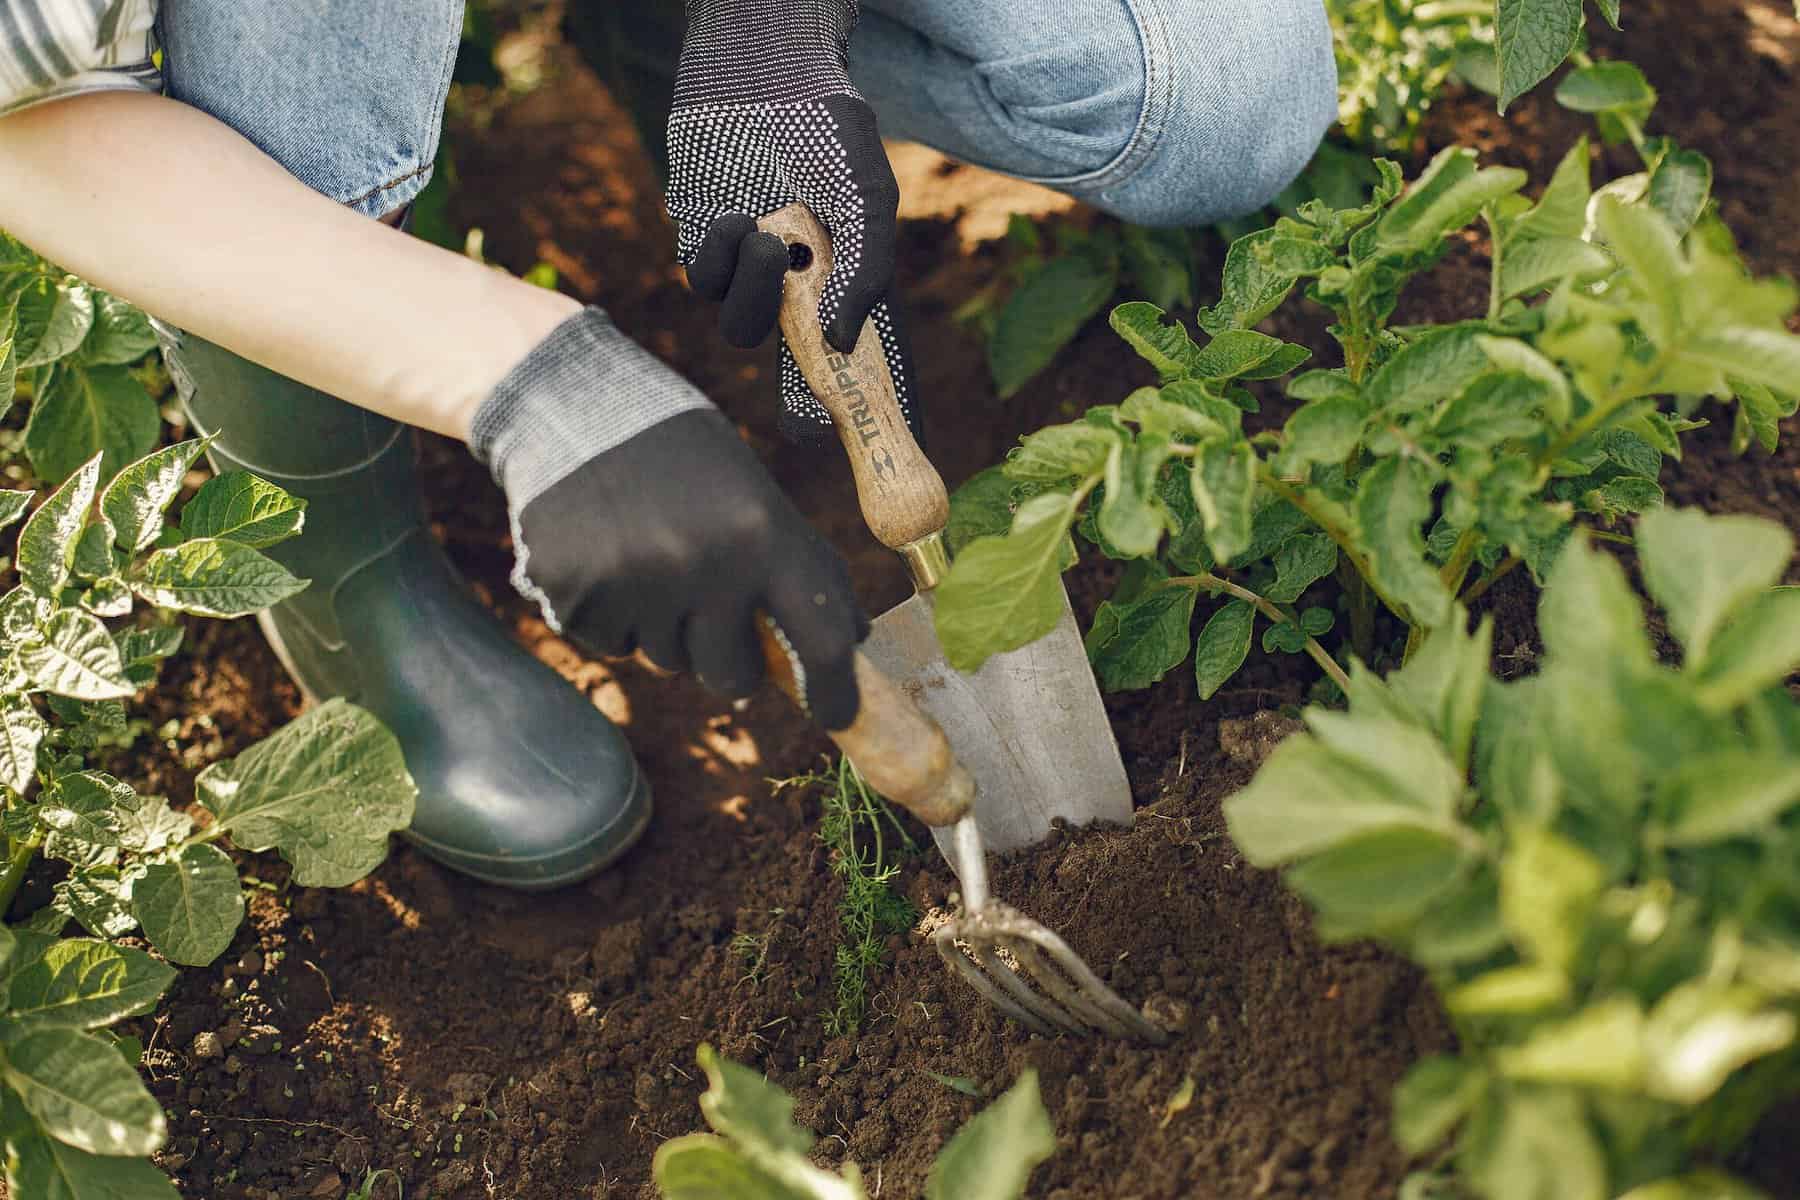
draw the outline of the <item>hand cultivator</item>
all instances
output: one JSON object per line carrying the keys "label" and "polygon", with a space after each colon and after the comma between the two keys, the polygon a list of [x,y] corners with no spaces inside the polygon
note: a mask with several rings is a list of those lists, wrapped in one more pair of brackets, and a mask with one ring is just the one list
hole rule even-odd
{"label": "hand cultivator", "polygon": [[[949,516],[946,488],[907,428],[878,338],[868,327],[851,355],[840,354],[826,345],[817,315],[820,290],[832,269],[829,236],[804,206],[794,204],[763,219],[762,228],[807,251],[792,253],[780,323],[800,370],[833,417],[850,458],[866,523],[881,541],[903,555],[920,593],[880,619],[855,665],[862,705],[855,724],[830,736],[878,791],[927,822],[960,883],[960,913],[933,934],[945,962],[996,1007],[1040,1033],[1062,1030],[1162,1042],[1167,1036],[1109,988],[1057,934],[990,896],[985,845],[1011,848],[1041,839],[1057,816],[1079,825],[1099,818],[1129,824],[1132,805],[1122,766],[1067,602],[1061,627],[1034,645],[994,659],[972,677],[949,669],[935,635],[930,594],[949,565],[942,534]],[[793,657],[780,630],[765,620],[764,647],[772,675],[789,695],[805,703]]]}

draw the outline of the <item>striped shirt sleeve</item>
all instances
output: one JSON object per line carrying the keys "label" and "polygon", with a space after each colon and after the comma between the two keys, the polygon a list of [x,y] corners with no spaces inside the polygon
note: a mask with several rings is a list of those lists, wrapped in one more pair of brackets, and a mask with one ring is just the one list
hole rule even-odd
{"label": "striped shirt sleeve", "polygon": [[108,90],[161,90],[161,76],[155,62],[154,24],[158,0],[0,0],[0,114],[81,93]]}

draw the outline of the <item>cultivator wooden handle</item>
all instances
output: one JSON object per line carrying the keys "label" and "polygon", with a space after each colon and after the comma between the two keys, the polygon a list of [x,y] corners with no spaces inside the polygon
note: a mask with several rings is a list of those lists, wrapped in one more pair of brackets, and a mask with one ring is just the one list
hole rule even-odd
{"label": "cultivator wooden handle", "polygon": [[948,494],[943,481],[910,433],[872,320],[866,324],[853,352],[843,355],[826,342],[817,309],[834,258],[828,233],[805,204],[792,204],[761,219],[760,228],[779,237],[790,247],[790,269],[786,276],[779,319],[782,332],[807,383],[831,415],[850,463],[865,522],[878,540],[905,556],[922,590],[935,586],[945,566],[940,536],[949,518]]}
{"label": "cultivator wooden handle", "polygon": [[[860,696],[858,716],[849,728],[828,734],[866,779],[881,794],[932,826],[952,825],[970,812],[975,796],[975,782],[957,760],[940,726],[859,650],[854,665]],[[769,675],[786,695],[804,707],[795,657],[772,620],[764,614],[758,625]]]}

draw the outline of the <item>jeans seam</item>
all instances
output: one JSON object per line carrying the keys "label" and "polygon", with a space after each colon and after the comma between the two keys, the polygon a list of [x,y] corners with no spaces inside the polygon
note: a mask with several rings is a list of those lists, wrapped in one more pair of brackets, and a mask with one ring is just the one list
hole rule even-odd
{"label": "jeans seam", "polygon": [[1145,95],[1134,129],[1124,148],[1107,163],[1093,170],[1072,175],[1044,176],[1008,173],[1021,180],[1067,191],[1078,186],[1090,191],[1101,189],[1138,170],[1154,151],[1161,140],[1169,108],[1174,74],[1169,59],[1171,48],[1166,29],[1163,0],[1120,0],[1131,13],[1138,34],[1145,72]]}
{"label": "jeans seam", "polygon": [[427,161],[407,172],[377,185],[361,194],[343,202],[347,206],[356,206],[384,191],[392,190],[410,181],[431,170],[434,165],[432,161]]}

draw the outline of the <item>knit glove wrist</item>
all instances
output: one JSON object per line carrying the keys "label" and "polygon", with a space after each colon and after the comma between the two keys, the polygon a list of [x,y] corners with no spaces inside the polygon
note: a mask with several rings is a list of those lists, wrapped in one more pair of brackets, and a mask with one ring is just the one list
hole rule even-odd
{"label": "knit glove wrist", "polygon": [[828,729],[848,727],[859,708],[851,654],[868,629],[840,556],[798,513],[728,421],[697,390],[622,334],[599,308],[590,308],[564,322],[505,377],[475,414],[469,445],[506,492],[515,542],[514,586],[537,603],[551,626],[592,652],[619,655],[639,649],[665,670],[693,670],[711,687],[733,697],[750,694],[765,676],[756,624],[759,612],[771,615],[787,640],[810,712]]}
{"label": "knit glove wrist", "polygon": [[[898,188],[879,136],[873,112],[849,80],[847,45],[858,14],[854,0],[691,0],[668,129],[670,176],[666,203],[678,226],[677,254],[696,293],[720,304],[720,332],[734,346],[758,346],[776,325],[788,255],[779,238],[757,231],[755,220],[791,203],[805,202],[831,234],[835,262],[817,310],[828,344],[845,354],[854,348],[867,320],[872,320],[894,378],[902,410],[918,432],[905,339],[887,297],[894,274]],[[784,433],[798,442],[815,441],[830,427],[830,417],[808,388],[784,340],[779,361]]]}

